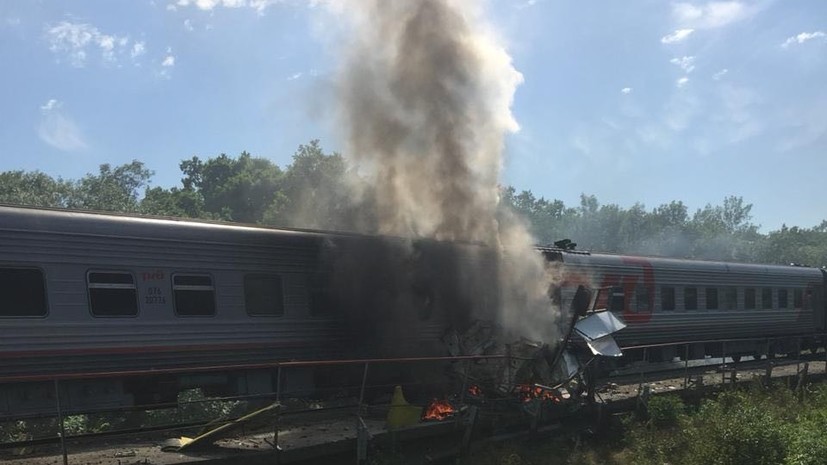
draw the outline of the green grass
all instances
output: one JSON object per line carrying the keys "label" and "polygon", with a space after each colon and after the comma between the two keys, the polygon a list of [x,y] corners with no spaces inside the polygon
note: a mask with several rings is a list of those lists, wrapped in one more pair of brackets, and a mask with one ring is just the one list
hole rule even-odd
{"label": "green grass", "polygon": [[697,405],[687,405],[676,395],[657,396],[652,398],[645,413],[629,414],[616,424],[609,434],[584,438],[560,437],[537,442],[520,441],[489,445],[466,459],[465,463],[483,464],[538,465],[779,465],[827,465],[827,392],[827,385],[810,386],[798,395],[783,386],[765,388],[756,385],[748,389],[724,392]]}

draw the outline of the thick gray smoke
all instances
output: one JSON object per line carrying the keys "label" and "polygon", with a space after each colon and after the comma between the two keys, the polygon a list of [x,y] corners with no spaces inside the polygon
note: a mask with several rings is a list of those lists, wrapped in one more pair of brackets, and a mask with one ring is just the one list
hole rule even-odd
{"label": "thick gray smoke", "polygon": [[[541,256],[533,248],[533,239],[519,221],[497,222],[499,181],[505,134],[519,129],[510,111],[513,95],[523,76],[513,68],[510,58],[484,20],[479,2],[468,0],[347,0],[336,3],[337,10],[347,21],[348,33],[343,48],[343,61],[336,80],[340,122],[346,142],[345,154],[359,167],[361,176],[369,180],[370,194],[363,205],[370,205],[378,233],[404,237],[480,242],[497,250],[503,325],[520,334],[550,342],[557,338],[557,311],[550,308],[548,293],[552,278]],[[463,274],[489,273],[493,270],[466,269]]]}

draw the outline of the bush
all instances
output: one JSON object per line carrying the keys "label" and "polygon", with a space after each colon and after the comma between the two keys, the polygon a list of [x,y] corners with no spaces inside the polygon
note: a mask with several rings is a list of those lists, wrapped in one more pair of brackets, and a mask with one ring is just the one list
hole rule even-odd
{"label": "bush", "polygon": [[778,418],[765,408],[749,400],[743,400],[739,403],[728,405],[729,397],[722,400],[709,402],[703,405],[696,416],[692,420],[692,427],[687,431],[691,446],[686,463],[701,465],[777,465],[782,463],[786,454],[787,438]]}
{"label": "bush", "polygon": [[827,437],[824,436],[823,432],[827,426],[826,422],[814,421],[804,421],[797,425],[795,429],[790,432],[788,452],[784,464],[787,465],[820,465],[827,464]]}
{"label": "bush", "polygon": [[681,419],[685,417],[685,406],[682,400],[676,395],[666,395],[664,396],[657,396],[650,399],[647,408],[649,425],[660,428],[677,427]]}

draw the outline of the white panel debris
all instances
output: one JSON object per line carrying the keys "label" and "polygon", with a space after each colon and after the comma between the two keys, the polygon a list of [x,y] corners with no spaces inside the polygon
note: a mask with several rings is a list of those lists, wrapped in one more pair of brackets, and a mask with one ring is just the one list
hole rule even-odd
{"label": "white panel debris", "polygon": [[582,336],[588,341],[592,341],[614,333],[626,327],[627,326],[609,311],[602,311],[590,314],[575,323],[575,331]]}
{"label": "white panel debris", "polygon": [[586,343],[594,355],[617,357],[622,356],[622,351],[614,339],[611,335],[607,335],[593,340],[587,340]]}

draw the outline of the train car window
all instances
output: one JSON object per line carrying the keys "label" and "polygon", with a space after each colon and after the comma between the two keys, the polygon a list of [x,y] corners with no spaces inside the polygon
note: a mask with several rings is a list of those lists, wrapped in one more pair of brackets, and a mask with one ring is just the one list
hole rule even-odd
{"label": "train car window", "polygon": [[697,310],[698,306],[698,289],[693,287],[689,287],[684,289],[684,310]]}
{"label": "train car window", "polygon": [[611,291],[611,297],[609,310],[617,312],[621,312],[625,310],[625,296],[624,291],[622,287],[612,287],[610,293]]}
{"label": "train car window", "polygon": [[756,288],[746,288],[744,291],[744,308],[748,310],[754,310],[756,307]]}
{"label": "train car window", "polygon": [[2,298],[0,302],[0,317],[43,317],[47,315],[47,306],[44,277],[42,272],[37,269],[0,268],[0,294]]}
{"label": "train car window", "polygon": [[762,288],[762,304],[761,309],[773,309],[772,296],[772,288]]}
{"label": "train car window", "polygon": [[706,288],[706,309],[718,309],[718,288]]}
{"label": "train car window", "polygon": [[675,310],[675,287],[661,287],[661,309],[665,311],[670,311]]}
{"label": "train car window", "polygon": [[89,272],[87,276],[91,315],[98,317],[127,317],[136,316],[138,312],[137,291],[132,274],[125,272]]}
{"label": "train car window", "polygon": [[638,285],[636,289],[636,308],[637,312],[644,312],[649,311],[650,297],[649,293],[648,288],[642,285]]}
{"label": "train car window", "polygon": [[794,289],[793,294],[793,307],[796,309],[802,309],[803,307],[803,299],[804,301],[803,294],[803,290],[801,289]]}
{"label": "train car window", "polygon": [[177,316],[214,316],[216,312],[215,293],[212,277],[205,275],[195,275],[175,274],[173,277],[173,288],[175,312]]}
{"label": "train car window", "polygon": [[814,293],[813,289],[812,289],[807,288],[805,292],[803,306],[804,304],[804,309],[808,310],[812,310],[813,308],[813,301]]}
{"label": "train car window", "polygon": [[724,304],[723,308],[727,310],[733,310],[737,309],[737,288],[733,287],[728,287],[723,289],[723,304]]}
{"label": "train car window", "polygon": [[245,304],[247,313],[252,316],[284,316],[284,301],[282,277],[277,275],[245,275],[244,282]]}
{"label": "train car window", "polygon": [[778,305],[779,309],[786,309],[788,306],[788,293],[787,289],[778,289]]}

